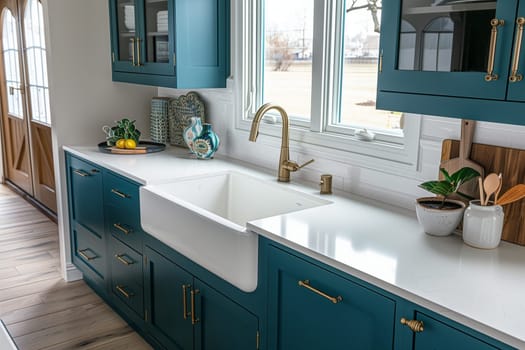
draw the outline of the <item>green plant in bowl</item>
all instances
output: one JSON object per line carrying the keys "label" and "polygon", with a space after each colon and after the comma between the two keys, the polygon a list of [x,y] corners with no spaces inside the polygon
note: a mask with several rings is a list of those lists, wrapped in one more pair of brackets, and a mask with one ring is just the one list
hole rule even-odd
{"label": "green plant in bowl", "polygon": [[135,126],[135,120],[132,121],[126,118],[124,118],[116,122],[116,125],[111,128],[112,136],[107,139],[108,146],[115,146],[117,142],[122,139],[126,140],[130,139],[134,140],[136,144],[138,144],[141,133]]}
{"label": "green plant in bowl", "polygon": [[472,199],[471,197],[459,191],[462,184],[475,178],[481,175],[475,170],[469,167],[465,167],[450,175],[444,168],[439,169],[444,176],[444,180],[428,181],[421,184],[418,186],[436,195],[436,197],[426,197],[418,198],[416,202],[416,212],[418,220],[427,234],[438,236],[445,236],[451,234],[460,223],[466,205],[462,201],[448,198],[455,194],[468,199]]}

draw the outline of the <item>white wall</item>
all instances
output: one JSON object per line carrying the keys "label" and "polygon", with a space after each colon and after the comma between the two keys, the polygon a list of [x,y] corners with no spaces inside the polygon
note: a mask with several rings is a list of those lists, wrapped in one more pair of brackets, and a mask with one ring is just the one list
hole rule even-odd
{"label": "white wall", "polygon": [[156,88],[127,84],[113,83],[111,77],[111,62],[109,34],[109,9],[107,0],[49,0],[44,2],[48,56],[48,61],[55,172],[57,187],[58,217],[62,267],[64,276],[71,278],[78,277],[78,273],[71,264],[67,212],[67,206],[63,145],[95,145],[104,140],[104,135],[101,130],[102,125],[113,125],[114,121],[126,117],[137,120],[137,127],[142,130],[149,130],[148,122],[150,98],[156,94]]}

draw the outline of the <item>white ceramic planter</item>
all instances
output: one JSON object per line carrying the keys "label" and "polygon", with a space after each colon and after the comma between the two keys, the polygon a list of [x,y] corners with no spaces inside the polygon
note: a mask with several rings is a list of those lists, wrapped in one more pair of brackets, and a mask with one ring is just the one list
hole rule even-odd
{"label": "white ceramic planter", "polygon": [[429,202],[441,203],[442,199],[434,197],[423,197],[416,200],[416,212],[418,220],[423,227],[424,231],[428,234],[436,236],[446,236],[451,234],[457,227],[462,219],[466,204],[462,202],[463,201],[447,199],[447,202],[459,204],[460,208],[454,209],[440,209],[428,208],[420,203]]}
{"label": "white ceramic planter", "polygon": [[470,201],[469,207],[465,210],[463,228],[463,241],[467,244],[474,247],[484,249],[492,249],[497,247],[500,243],[504,219],[504,213],[502,207],[498,205],[481,206],[479,200]]}

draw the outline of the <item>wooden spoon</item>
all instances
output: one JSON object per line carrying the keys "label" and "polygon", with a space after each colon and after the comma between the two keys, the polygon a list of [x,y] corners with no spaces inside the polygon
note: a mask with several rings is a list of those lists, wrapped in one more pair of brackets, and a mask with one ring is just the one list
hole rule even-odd
{"label": "wooden spoon", "polygon": [[509,204],[518,200],[525,198],[525,184],[519,184],[512,187],[500,197],[496,204],[500,205],[504,205]]}
{"label": "wooden spoon", "polygon": [[499,179],[499,184],[498,188],[495,193],[494,201],[495,205],[498,201],[499,194],[501,190],[502,186],[502,173],[499,173],[498,177]]}
{"label": "wooden spoon", "polygon": [[495,193],[498,189],[500,182],[500,180],[497,174],[493,173],[491,173],[484,179],[483,186],[486,196],[484,204],[482,204],[486,206],[488,204],[490,196]]}

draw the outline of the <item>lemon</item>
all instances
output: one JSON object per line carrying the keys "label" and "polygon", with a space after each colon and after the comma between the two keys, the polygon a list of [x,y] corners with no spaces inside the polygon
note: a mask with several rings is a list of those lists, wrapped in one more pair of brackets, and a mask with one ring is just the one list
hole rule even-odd
{"label": "lemon", "polygon": [[125,148],[125,144],[126,140],[124,139],[120,139],[116,141],[115,146],[118,148]]}
{"label": "lemon", "polygon": [[126,139],[124,145],[126,149],[132,149],[136,148],[136,142],[132,139]]}

